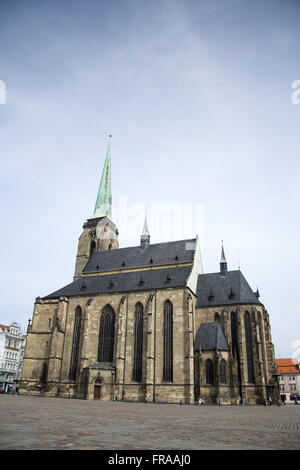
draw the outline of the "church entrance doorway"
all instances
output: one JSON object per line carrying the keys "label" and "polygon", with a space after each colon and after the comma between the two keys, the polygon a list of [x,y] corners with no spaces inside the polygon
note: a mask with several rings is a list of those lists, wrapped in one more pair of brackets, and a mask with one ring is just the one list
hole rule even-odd
{"label": "church entrance doorway", "polygon": [[102,399],[101,388],[101,381],[98,379],[97,379],[94,384],[94,399]]}

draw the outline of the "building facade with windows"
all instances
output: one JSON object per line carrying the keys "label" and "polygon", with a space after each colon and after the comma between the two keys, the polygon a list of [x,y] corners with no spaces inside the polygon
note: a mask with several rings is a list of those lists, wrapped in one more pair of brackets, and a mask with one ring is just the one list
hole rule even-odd
{"label": "building facade with windows", "polygon": [[6,392],[12,392],[16,390],[16,387],[21,375],[22,360],[24,352],[24,345],[26,338],[26,336],[22,334],[21,327],[18,323],[13,322],[9,325],[0,324],[0,389]]}
{"label": "building facade with windows", "polygon": [[93,216],[86,220],[79,240],[73,282],[46,296],[36,298],[32,321],[29,325],[20,392],[25,393],[88,399],[149,401],[154,402],[193,403],[201,396],[205,403],[263,403],[268,395],[278,398],[275,371],[274,347],[272,343],[269,314],[259,299],[259,292],[253,292],[240,270],[228,271],[224,250],[222,245],[220,268],[217,273],[203,273],[199,243],[198,238],[161,243],[151,244],[146,218],[139,244],[133,247],[119,248],[118,231],[111,217],[111,158],[109,145]]}
{"label": "building facade with windows", "polygon": [[279,384],[280,394],[283,400],[284,400],[288,403],[294,402],[295,397],[300,401],[300,366],[298,361],[294,358],[288,358],[284,359],[276,359],[276,363],[277,369],[279,376]]}

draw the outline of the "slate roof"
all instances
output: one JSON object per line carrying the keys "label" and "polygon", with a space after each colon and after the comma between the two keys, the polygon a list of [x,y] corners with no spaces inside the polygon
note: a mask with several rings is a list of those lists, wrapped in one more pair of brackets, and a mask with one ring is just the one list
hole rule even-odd
{"label": "slate roof", "polygon": [[1,324],[0,325],[0,329],[4,332],[9,332],[10,330],[10,326],[5,325]]}
{"label": "slate roof", "polygon": [[184,267],[156,269],[152,270],[130,272],[114,274],[101,275],[82,277],[76,280],[62,288],[44,297],[43,300],[54,299],[64,296],[68,297],[82,295],[92,295],[105,293],[124,292],[169,288],[182,287],[186,286],[187,280],[193,266],[184,266]]}
{"label": "slate roof", "polygon": [[199,328],[196,335],[194,349],[196,351],[202,350],[201,351],[209,350],[209,351],[218,349],[219,350],[228,351],[229,347],[221,327],[219,322],[211,322],[209,323],[203,323]]}
{"label": "slate roof", "polygon": [[97,272],[142,267],[147,267],[180,263],[189,262],[193,262],[196,244],[196,239],[182,240],[162,243],[150,244],[145,250],[138,246],[114,249],[109,251],[94,251],[83,271],[85,273]]}
{"label": "slate roof", "polygon": [[247,282],[240,270],[233,271],[228,271],[224,277],[219,273],[201,274],[198,277],[197,292],[197,307],[204,307],[237,304],[255,304],[262,305],[261,303]]}

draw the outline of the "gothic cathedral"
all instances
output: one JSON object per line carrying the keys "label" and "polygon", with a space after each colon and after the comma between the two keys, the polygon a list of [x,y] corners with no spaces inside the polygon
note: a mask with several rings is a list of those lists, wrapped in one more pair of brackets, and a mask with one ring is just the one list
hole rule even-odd
{"label": "gothic cathedral", "polygon": [[228,271],[223,245],[219,272],[203,273],[198,238],[165,243],[151,244],[146,219],[138,246],[119,248],[117,228],[111,219],[111,150],[109,144],[93,216],[84,223],[78,246],[73,282],[42,298],[36,297],[32,321],[29,325],[22,377],[19,393],[87,399],[185,403],[195,403],[200,396],[205,403],[220,404],[263,403],[268,396],[278,399],[274,354],[268,312],[260,301],[258,290],[254,293],[240,270]]}

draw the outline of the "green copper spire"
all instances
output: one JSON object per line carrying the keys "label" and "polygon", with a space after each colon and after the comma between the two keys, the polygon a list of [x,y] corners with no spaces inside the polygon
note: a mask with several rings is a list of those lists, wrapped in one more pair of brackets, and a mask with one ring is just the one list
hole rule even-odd
{"label": "green copper spire", "polygon": [[96,218],[106,216],[111,217],[112,196],[111,193],[111,147],[109,142],[103,169],[102,175],[95,206],[94,211],[92,218]]}

